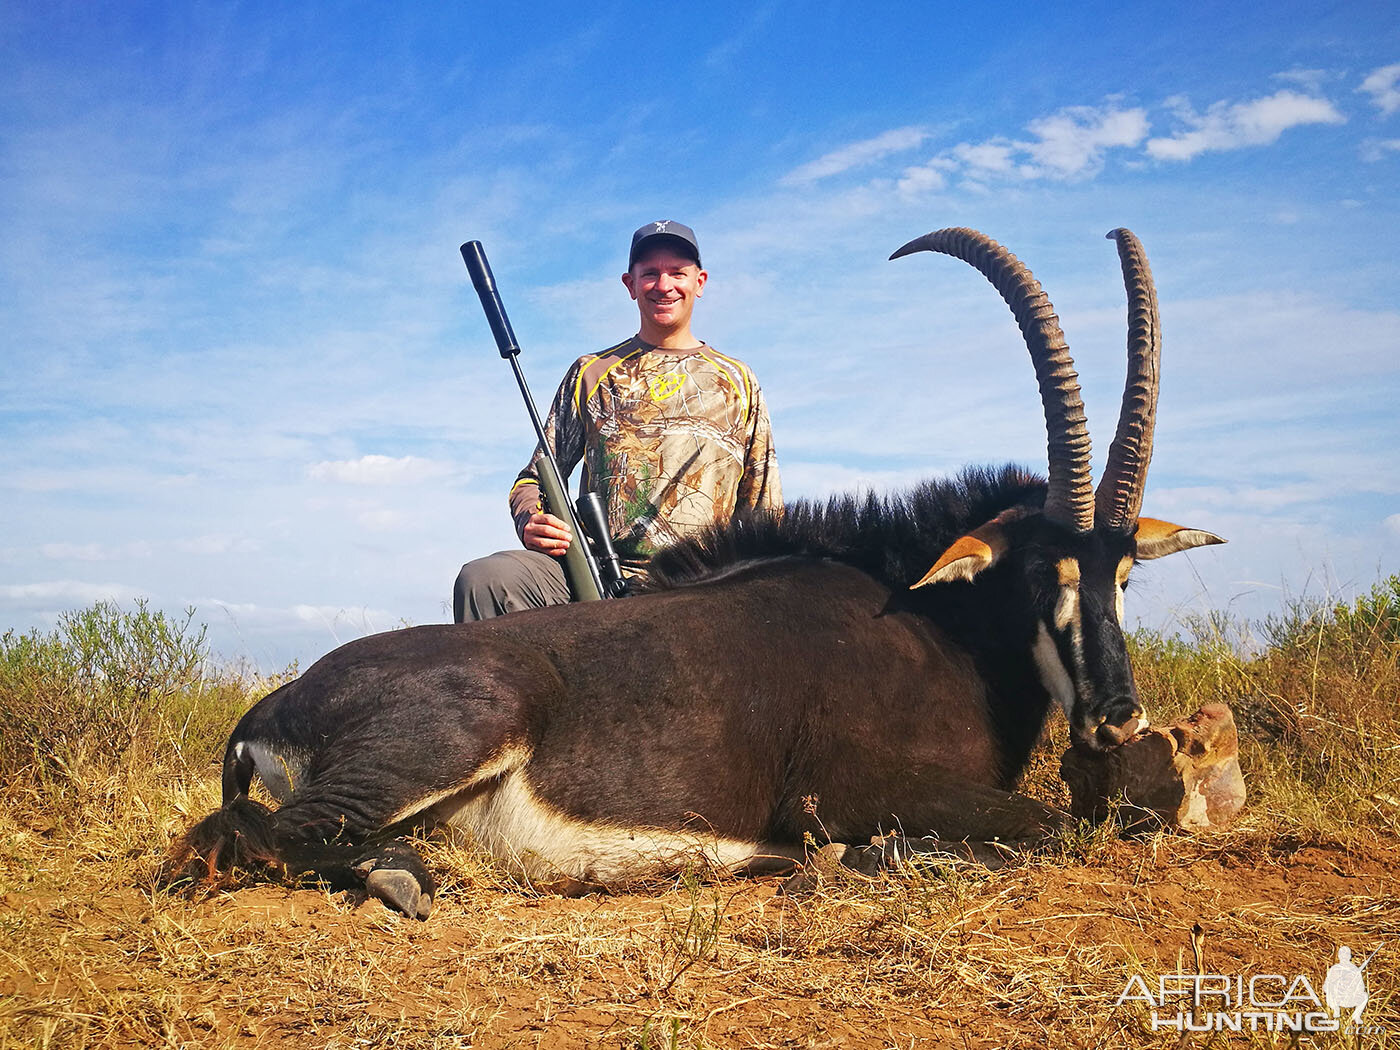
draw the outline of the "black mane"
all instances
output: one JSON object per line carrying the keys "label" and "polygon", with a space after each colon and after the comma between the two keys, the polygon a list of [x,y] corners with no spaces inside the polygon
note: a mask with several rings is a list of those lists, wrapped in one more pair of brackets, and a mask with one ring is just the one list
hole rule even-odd
{"label": "black mane", "polygon": [[881,497],[871,492],[862,498],[850,495],[833,496],[824,503],[803,500],[788,504],[783,518],[755,513],[737,515],[727,524],[658,552],[649,564],[649,578],[642,591],[667,590],[702,582],[741,562],[795,556],[827,558],[858,567],[897,590],[905,589],[921,578],[955,539],[1014,505],[1043,506],[1046,484],[1044,478],[1015,465],[967,468],[953,478],[926,481],[903,493]]}

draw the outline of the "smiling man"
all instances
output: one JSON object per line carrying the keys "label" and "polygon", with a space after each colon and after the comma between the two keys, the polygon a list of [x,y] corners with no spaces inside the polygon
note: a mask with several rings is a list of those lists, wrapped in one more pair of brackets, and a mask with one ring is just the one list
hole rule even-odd
{"label": "smiling man", "polygon": [[[693,230],[670,220],[648,223],[633,234],[624,284],[639,310],[638,334],[609,349],[579,358],[565,375],[552,404],[545,431],[565,477],[582,460],[581,489],[596,491],[604,500],[614,544],[628,575],[640,574],[654,551],[729,518],[737,509],[760,508],[781,513],[782,497],[767,408],[755,377],[743,362],[715,350],[692,335],[692,314],[708,280]],[[541,510],[538,479],[533,458],[510,491],[510,507],[524,550],[500,552],[464,565],[454,585],[455,622],[569,602],[570,595],[561,560],[573,538],[565,521]]]}

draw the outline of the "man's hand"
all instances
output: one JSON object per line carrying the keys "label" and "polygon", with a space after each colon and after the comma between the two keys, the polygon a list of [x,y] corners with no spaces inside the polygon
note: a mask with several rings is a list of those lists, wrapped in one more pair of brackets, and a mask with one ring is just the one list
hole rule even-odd
{"label": "man's hand", "polygon": [[572,540],[572,534],[566,522],[552,515],[537,511],[528,520],[523,531],[523,543],[526,548],[557,557],[562,557],[567,550]]}

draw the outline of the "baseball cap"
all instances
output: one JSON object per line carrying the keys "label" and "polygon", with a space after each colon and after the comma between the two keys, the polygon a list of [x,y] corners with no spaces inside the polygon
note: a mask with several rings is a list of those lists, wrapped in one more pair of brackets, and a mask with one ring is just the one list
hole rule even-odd
{"label": "baseball cap", "polygon": [[697,266],[700,265],[700,255],[697,241],[693,229],[683,224],[670,220],[663,220],[648,223],[636,230],[632,237],[628,265],[628,270],[632,268],[638,256],[646,247],[659,242],[670,242],[668,246],[675,248],[685,254],[693,257]]}

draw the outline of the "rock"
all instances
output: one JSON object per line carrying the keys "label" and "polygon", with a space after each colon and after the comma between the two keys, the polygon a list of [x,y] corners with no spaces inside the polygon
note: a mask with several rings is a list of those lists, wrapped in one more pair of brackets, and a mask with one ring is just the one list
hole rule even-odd
{"label": "rock", "polygon": [[1226,705],[1213,703],[1168,726],[1149,727],[1110,752],[1091,752],[1072,746],[1061,759],[1061,774],[1070,788],[1073,816],[1100,822],[1109,815],[1111,801],[1120,800],[1119,817],[1128,830],[1143,830],[1159,824],[1190,829],[1202,829],[1225,826],[1239,811],[1245,802],[1245,787],[1238,759],[1238,738],[1232,714]]}

